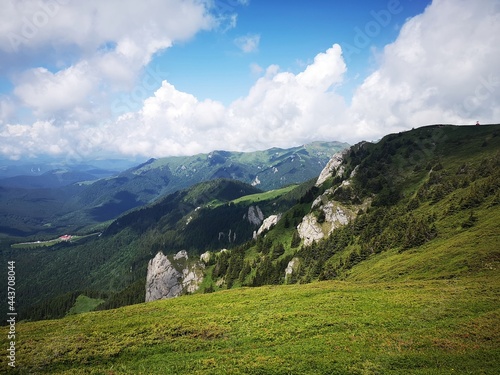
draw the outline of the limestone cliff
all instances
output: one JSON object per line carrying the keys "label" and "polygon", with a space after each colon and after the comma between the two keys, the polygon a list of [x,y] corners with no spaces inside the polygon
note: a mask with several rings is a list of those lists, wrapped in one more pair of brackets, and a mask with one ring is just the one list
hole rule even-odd
{"label": "limestone cliff", "polygon": [[160,250],[156,255],[148,264],[146,283],[146,292],[145,301],[148,302],[160,299],[176,297],[186,293],[191,293],[197,290],[203,278],[203,271],[204,265],[198,261],[189,261],[188,255],[186,251],[181,251],[173,256],[166,256]]}
{"label": "limestone cliff", "polygon": [[264,215],[259,206],[250,206],[248,210],[247,217],[248,221],[252,224],[255,225],[260,225],[264,219]]}
{"label": "limestone cliff", "polygon": [[281,214],[276,214],[278,215],[272,215],[268,217],[263,221],[256,234],[257,234],[257,236],[263,233],[264,231],[269,230],[269,229],[277,224],[281,217]]}
{"label": "limestone cliff", "polygon": [[317,179],[316,186],[319,186],[325,182],[330,176],[341,175],[344,171],[342,164],[345,156],[350,149],[346,149],[335,154],[334,154],[330,160],[324,168]]}
{"label": "limestone cliff", "polygon": [[[347,224],[356,217],[359,210],[365,210],[371,203],[371,199],[366,199],[362,202],[358,199],[354,199],[350,195],[352,191],[351,186],[352,180],[358,170],[357,166],[351,173],[348,178],[346,178],[336,187],[329,188],[321,195],[316,198],[312,204],[310,213],[304,216],[302,221],[297,227],[300,238],[304,241],[304,245],[309,245],[331,234],[334,229]],[[344,158],[348,150],[345,150],[334,155],[318,177],[316,184],[318,187],[325,183],[331,177],[343,177],[345,170],[343,166]],[[337,200],[335,197],[341,195],[350,199]]]}
{"label": "limestone cliff", "polygon": [[304,242],[306,246],[310,245],[314,242],[319,240],[323,238],[324,234],[321,226],[318,222],[314,214],[311,213],[304,216],[302,221],[297,227],[298,232],[300,237]]}

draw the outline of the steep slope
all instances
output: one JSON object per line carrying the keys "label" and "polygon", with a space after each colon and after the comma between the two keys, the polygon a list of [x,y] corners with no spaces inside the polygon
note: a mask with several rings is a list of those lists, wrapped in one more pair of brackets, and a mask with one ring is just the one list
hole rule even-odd
{"label": "steep slope", "polygon": [[[220,179],[201,183],[190,188],[171,194],[152,204],[123,215],[111,223],[101,235],[89,236],[77,242],[61,242],[52,246],[26,249],[12,249],[1,253],[18,264],[18,285],[19,309],[26,318],[35,319],[63,316],[75,301],[78,291],[90,297],[96,296],[107,301],[99,308],[106,308],[144,301],[147,265],[149,261],[160,251],[169,256],[188,249],[190,262],[196,260],[203,251],[236,246],[251,239],[254,231],[258,229],[263,219],[250,215],[256,210],[267,216],[279,210],[286,210],[296,202],[297,197],[293,193],[293,187],[285,188],[282,193],[275,197],[272,192],[260,193],[259,189],[235,180]],[[231,202],[242,196],[254,197],[248,201],[237,203]]]}
{"label": "steep slope", "polygon": [[500,256],[497,245],[500,234],[495,227],[500,219],[500,126],[465,127],[439,125],[421,128],[404,133],[389,135],[376,144],[364,142],[334,156],[321,175],[316,184],[302,199],[300,204],[290,209],[267,235],[242,249],[243,255],[236,253],[222,256],[215,262],[212,272],[232,262],[238,266],[230,272],[214,272],[211,289],[224,288],[228,279],[230,286],[304,282],[329,279],[390,280],[401,278],[451,278],[474,274],[497,268]]}

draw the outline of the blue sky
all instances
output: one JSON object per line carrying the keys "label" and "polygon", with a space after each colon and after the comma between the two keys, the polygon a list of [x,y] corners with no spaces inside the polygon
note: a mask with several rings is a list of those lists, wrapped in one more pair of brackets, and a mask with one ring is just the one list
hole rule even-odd
{"label": "blue sky", "polygon": [[290,147],[317,140],[338,140],[353,143],[378,139],[386,134],[434,123],[472,124],[500,122],[500,0],[434,0],[313,1],[215,0],[43,0],[5,1],[0,18],[0,158],[21,159],[45,155],[60,159],[75,160],[109,157],[155,157],[192,154],[220,149],[248,151],[273,147]]}
{"label": "blue sky", "polygon": [[[376,68],[376,63],[372,48],[382,49],[384,45],[395,40],[401,27],[407,19],[423,12],[430,1],[417,1],[405,0],[389,2],[385,0],[367,1],[331,1],[326,0],[281,2],[275,1],[253,0],[247,5],[239,5],[221,9],[237,11],[237,26],[224,32],[218,31],[201,32],[188,41],[169,49],[160,55],[156,61],[167,74],[169,81],[179,89],[194,94],[200,99],[210,98],[220,100],[227,104],[240,96],[244,96],[255,81],[257,76],[251,69],[252,63],[263,69],[274,64],[279,65],[282,69],[296,73],[304,69],[305,65],[311,62],[318,52],[327,50],[334,43],[353,47],[349,60],[349,68],[345,78],[348,86],[342,89],[348,97],[360,81]],[[238,46],[235,40],[247,37],[258,37],[256,49],[245,53]],[[356,39],[362,32],[369,40],[369,45],[356,47]],[[367,36],[365,28],[370,21],[380,27],[369,26]]]}

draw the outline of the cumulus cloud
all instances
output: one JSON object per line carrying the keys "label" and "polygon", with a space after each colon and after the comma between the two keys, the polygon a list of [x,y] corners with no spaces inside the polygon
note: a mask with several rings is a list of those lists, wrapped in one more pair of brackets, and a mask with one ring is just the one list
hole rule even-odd
{"label": "cumulus cloud", "polygon": [[[220,102],[209,100],[200,101],[192,95],[178,90],[165,80],[153,97],[146,99],[141,111],[129,113],[120,117],[116,125],[120,132],[114,136],[114,143],[121,153],[159,156],[173,154],[192,154],[219,149],[253,150],[277,146],[288,147],[294,145],[300,140],[332,139],[332,134],[342,132],[336,126],[338,119],[345,110],[345,105],[342,97],[330,90],[334,85],[340,83],[346,68],[338,45],[334,45],[324,53],[319,54],[311,65],[297,75],[287,72],[280,72],[278,66],[271,66],[267,69],[266,74],[257,81],[247,96],[236,101],[226,107]],[[323,81],[320,86],[318,80]]]}
{"label": "cumulus cloud", "polygon": [[[137,85],[137,80],[157,52],[169,47],[175,42],[189,39],[201,30],[207,30],[215,27],[233,14],[229,13],[216,17],[210,11],[210,3],[194,0],[148,0],[139,2],[132,0],[89,1],[45,0],[6,1],[0,13],[0,73],[10,78],[14,86],[11,96],[1,101],[0,125],[9,125],[0,129],[0,141],[11,145],[2,147],[3,154],[13,155],[12,145],[43,153],[71,152],[84,147],[79,139],[88,139],[89,126],[95,126],[92,139],[96,139],[96,134],[106,132],[104,124],[110,121],[113,115],[113,99],[121,92],[126,92]],[[22,113],[24,123],[31,117],[31,125],[20,125],[13,112]],[[66,135],[68,122],[73,124],[70,136]],[[72,144],[57,139],[56,135],[64,139],[72,139]],[[42,123],[46,130],[45,135],[39,132]],[[162,82],[156,80],[156,89]],[[18,107],[12,110],[12,103]]]}
{"label": "cumulus cloud", "polygon": [[[83,1],[51,0],[45,1],[28,0],[20,2],[7,1],[0,14],[0,59],[9,62],[0,67],[2,73],[13,78],[15,86],[13,93],[27,108],[31,109],[36,117],[49,118],[68,108],[75,108],[72,118],[86,120],[90,112],[85,109],[92,97],[103,96],[132,88],[145,67],[150,63],[155,53],[171,46],[174,42],[189,39],[199,31],[216,27],[219,21],[211,15],[207,4],[194,0],[181,1],[175,0],[120,1],[116,0],[105,1],[95,0]],[[41,60],[49,69],[36,65]],[[78,113],[85,114],[84,118],[78,118]],[[103,101],[95,99],[94,103]]]}
{"label": "cumulus cloud", "polygon": [[98,0],[78,1],[56,0],[44,1],[28,0],[6,2],[0,14],[1,33],[0,40],[0,49],[9,52],[16,52],[21,49],[46,47],[56,42],[60,45],[75,45],[82,51],[92,51],[108,42],[129,43],[129,47],[140,49],[145,55],[155,49],[154,44],[164,45],[172,40],[181,40],[189,38],[200,29],[209,29],[215,25],[215,20],[208,14],[205,5],[195,0],[182,1],[174,0],[151,0],[141,1],[127,0],[121,1],[117,0],[103,1]]}
{"label": "cumulus cloud", "polygon": [[54,74],[43,68],[38,68],[25,72],[20,79],[18,84],[15,89],[14,92],[26,105],[34,109],[36,115],[42,115],[46,113],[52,114],[61,110],[71,109],[85,101],[95,84],[92,74],[89,70],[87,64],[79,64]]}
{"label": "cumulus cloud", "polygon": [[500,113],[500,51],[497,46],[500,45],[500,14],[497,0],[486,0],[479,2],[471,2],[464,0],[435,0],[424,13],[407,21],[395,42],[386,46],[383,52],[381,66],[363,82],[354,95],[349,113],[354,123],[358,137],[372,139],[391,132],[434,123],[474,123],[477,119],[484,123],[498,121]]}
{"label": "cumulus cloud", "polygon": [[[162,83],[150,98],[142,92],[117,103],[119,118],[105,116],[88,103],[91,96],[102,102],[108,99],[98,88],[105,82],[116,87],[128,86],[138,70],[146,66],[155,52],[170,45],[177,38],[185,37],[217,20],[207,16],[201,7],[194,21],[197,26],[182,33],[155,33],[155,24],[139,38],[126,31],[114,38],[110,36],[123,23],[119,16],[115,25],[107,25],[106,37],[89,36],[91,31],[81,32],[82,42],[75,35],[68,38],[79,45],[100,45],[107,40],[106,47],[85,55],[74,64],[55,72],[40,68],[30,69],[17,77],[15,97],[40,116],[29,125],[13,122],[9,114],[0,117],[0,153],[18,158],[27,149],[33,154],[76,155],[87,156],[95,153],[152,156],[191,154],[219,149],[234,150],[256,150],[275,146],[287,147],[315,140],[339,140],[351,142],[378,139],[385,134],[433,123],[453,123],[498,122],[500,114],[500,49],[500,11],[497,1],[436,0],[422,14],[408,20],[402,28],[397,39],[380,52],[378,68],[363,81],[348,104],[338,92],[347,68],[340,47],[336,44],[315,56],[313,61],[296,74],[282,70],[274,64],[265,69],[255,64],[252,69],[259,77],[246,95],[227,105],[209,99],[201,100],[176,88],[163,77],[158,81]],[[1,111],[12,113],[13,99],[0,100]],[[196,7],[201,3],[194,1],[181,4]],[[56,112],[65,113],[63,117],[50,118]],[[184,28],[173,20],[172,29]],[[155,73],[153,81],[157,82],[160,75]],[[132,8],[136,2],[125,3]],[[87,2],[78,2],[80,8]]]}

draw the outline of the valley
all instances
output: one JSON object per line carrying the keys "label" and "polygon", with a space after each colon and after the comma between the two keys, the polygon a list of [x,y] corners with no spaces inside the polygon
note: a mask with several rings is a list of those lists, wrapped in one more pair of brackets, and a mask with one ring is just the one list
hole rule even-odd
{"label": "valley", "polygon": [[255,186],[262,190],[270,190],[302,182],[317,176],[332,154],[347,147],[346,143],[334,142],[316,142],[288,149],[272,149],[247,153],[223,151],[184,157],[168,157],[149,160],[141,164],[119,171],[113,169],[127,164],[116,161],[91,161],[96,165],[80,164],[66,166],[47,164],[29,168],[44,171],[21,176],[12,176],[7,164],[4,178],[0,178],[0,245],[10,246],[9,239],[13,237],[24,238],[32,236],[33,240],[47,240],[61,233],[72,232],[82,234],[100,229],[120,215],[135,208],[149,204],[162,197],[204,181],[220,178],[236,179]]}
{"label": "valley", "polygon": [[92,233],[85,235],[81,236],[65,234],[60,236],[56,238],[43,241],[38,240],[36,241],[15,243],[11,245],[12,248],[23,249],[35,248],[40,247],[48,247],[53,246],[64,241],[65,242],[70,242],[74,243],[78,241],[92,236],[100,235],[103,234],[99,232],[97,233]]}
{"label": "valley", "polygon": [[[23,370],[42,373],[114,373],[245,374],[249,373],[400,374],[496,373],[499,361],[499,299],[500,231],[500,125],[474,126],[434,125],[389,135],[374,143],[362,142],[334,154],[314,178],[263,192],[252,184],[232,178],[209,179],[162,196],[106,222],[77,241],[59,241],[47,247],[2,250],[2,259],[16,262],[19,312],[25,321],[18,323],[19,332],[32,340],[24,343],[19,355]],[[136,170],[156,168],[153,160]]]}

